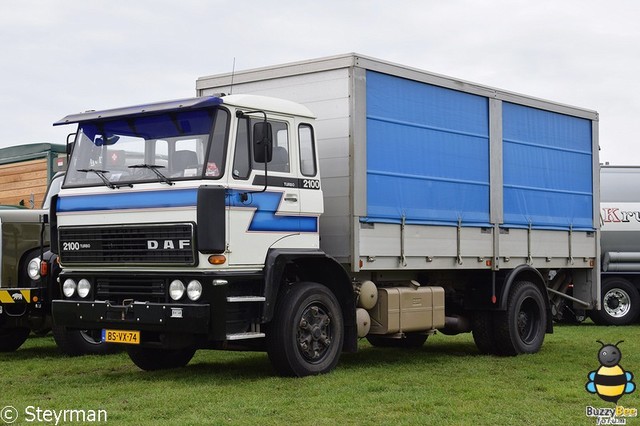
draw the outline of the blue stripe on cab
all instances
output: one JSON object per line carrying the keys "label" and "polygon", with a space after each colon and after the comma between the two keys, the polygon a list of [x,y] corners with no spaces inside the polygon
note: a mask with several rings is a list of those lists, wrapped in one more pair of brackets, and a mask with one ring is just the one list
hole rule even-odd
{"label": "blue stripe on cab", "polygon": [[160,208],[181,207],[196,206],[197,198],[197,189],[181,189],[179,190],[168,190],[143,192],[110,194],[90,195],[66,196],[58,199],[57,212],[63,212],[91,211],[108,210],[131,209]]}
{"label": "blue stripe on cab", "polygon": [[[196,207],[198,189],[180,189],[171,190],[91,195],[65,196],[58,198],[57,211],[61,213],[139,209],[153,209],[183,207]],[[249,193],[247,202],[241,201],[240,191],[230,190],[227,194],[226,206],[256,209],[248,230],[266,232],[318,232],[318,218],[314,216],[278,215],[278,208],[283,194],[279,192]]]}

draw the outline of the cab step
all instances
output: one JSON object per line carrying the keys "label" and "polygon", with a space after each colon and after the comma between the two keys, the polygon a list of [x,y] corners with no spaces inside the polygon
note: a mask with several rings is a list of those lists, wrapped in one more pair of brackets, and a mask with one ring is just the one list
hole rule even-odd
{"label": "cab step", "polygon": [[265,333],[259,332],[242,332],[244,333],[227,334],[225,339],[233,341],[236,340],[241,340],[257,338],[262,338],[266,336]]}

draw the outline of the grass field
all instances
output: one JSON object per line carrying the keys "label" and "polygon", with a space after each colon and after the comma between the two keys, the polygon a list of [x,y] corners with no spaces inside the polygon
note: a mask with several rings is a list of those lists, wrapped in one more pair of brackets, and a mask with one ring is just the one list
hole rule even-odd
{"label": "grass field", "polygon": [[[358,354],[344,354],[337,369],[328,375],[295,379],[274,376],[265,353],[199,351],[186,368],[159,372],[143,372],[133,365],[125,354],[68,358],[59,354],[51,337],[32,337],[15,353],[1,354],[0,408],[11,404],[20,415],[16,424],[39,424],[27,421],[26,410],[106,410],[109,424],[248,424],[252,425],[275,424],[333,425],[354,424],[442,424],[465,425],[542,424],[596,424],[596,418],[586,418],[585,407],[614,407],[584,390],[588,373],[599,368],[597,339],[611,344],[623,340],[621,366],[640,376],[640,326],[601,327],[587,323],[577,326],[556,326],[554,334],[548,336],[539,354],[509,358],[478,355],[470,334],[430,337],[424,347],[418,350],[373,348],[362,340]],[[621,397],[620,406],[640,408],[640,391]],[[626,424],[640,424],[640,418],[629,418]]]}

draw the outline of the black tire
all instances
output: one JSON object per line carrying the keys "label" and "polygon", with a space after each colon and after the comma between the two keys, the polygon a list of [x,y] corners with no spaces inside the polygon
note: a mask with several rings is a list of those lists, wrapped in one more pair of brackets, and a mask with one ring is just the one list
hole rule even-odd
{"label": "black tire", "polygon": [[136,346],[127,346],[127,352],[133,363],[141,369],[147,371],[151,371],[171,369],[183,367],[187,365],[193,357],[196,349],[193,347],[189,347],[177,349],[167,349],[151,348]]}
{"label": "black tire", "polygon": [[595,324],[604,325],[626,325],[636,321],[640,312],[640,294],[634,285],[626,279],[618,277],[612,277],[603,280],[601,292],[602,296],[602,309],[590,311],[589,315]]}
{"label": "black tire", "polygon": [[67,356],[96,355],[102,355],[117,352],[118,346],[102,342],[100,330],[72,330],[62,326],[53,325],[52,330],[53,336],[56,343],[60,350]]}
{"label": "black tire", "polygon": [[332,291],[323,285],[311,282],[298,282],[291,286],[278,301],[273,319],[268,328],[266,341],[268,356],[276,372],[281,375],[302,377],[330,372],[338,362],[342,351],[344,331],[342,310]]}
{"label": "black tire", "polygon": [[376,347],[410,348],[416,349],[422,347],[428,338],[428,334],[408,333],[401,338],[394,338],[381,335],[370,335],[366,337],[370,344]]}
{"label": "black tire", "polygon": [[475,311],[472,326],[472,335],[475,343],[478,349],[481,354],[497,354],[497,349],[494,332],[494,312],[490,311]]}
{"label": "black tire", "polygon": [[0,329],[0,352],[13,352],[17,350],[27,339],[29,335],[31,330],[28,328],[14,328],[10,329]]}
{"label": "black tire", "polygon": [[544,297],[538,287],[527,281],[515,282],[509,293],[506,311],[495,311],[494,316],[494,332],[497,354],[511,356],[527,353],[535,353],[539,351],[544,340],[546,330],[547,316]]}

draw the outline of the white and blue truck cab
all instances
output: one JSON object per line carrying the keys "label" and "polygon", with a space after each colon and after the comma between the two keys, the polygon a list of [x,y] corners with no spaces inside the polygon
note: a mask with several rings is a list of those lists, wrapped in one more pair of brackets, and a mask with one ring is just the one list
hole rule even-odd
{"label": "white and blue truck cab", "polygon": [[[420,346],[437,330],[448,333],[472,332],[480,352],[504,356],[538,352],[560,306],[570,304],[579,311],[599,307],[597,113],[492,89],[359,56],[347,55],[236,74],[236,86],[228,87],[228,76],[209,77],[197,82],[200,97],[68,116],[54,124],[76,124],[78,128],[64,184],[50,211],[52,248],[60,255],[62,299],[53,302],[54,322],[70,329],[102,329],[103,341],[126,345],[131,360],[145,371],[187,365],[197,348],[265,350],[278,374],[300,376],[330,372],[344,351],[357,351],[358,338],[366,337],[374,346]],[[244,94],[222,95],[213,90],[221,87]]]}

